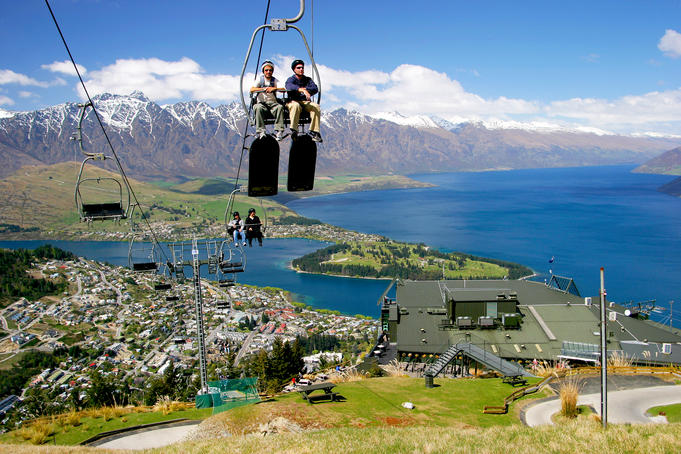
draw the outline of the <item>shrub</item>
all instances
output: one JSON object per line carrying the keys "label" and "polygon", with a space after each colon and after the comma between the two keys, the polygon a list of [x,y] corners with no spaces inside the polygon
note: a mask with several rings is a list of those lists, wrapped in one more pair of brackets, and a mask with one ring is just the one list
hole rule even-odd
{"label": "shrub", "polygon": [[574,418],[578,415],[577,402],[581,386],[581,382],[574,376],[563,380],[560,385],[559,390],[559,394],[561,402],[561,415],[570,418]]}

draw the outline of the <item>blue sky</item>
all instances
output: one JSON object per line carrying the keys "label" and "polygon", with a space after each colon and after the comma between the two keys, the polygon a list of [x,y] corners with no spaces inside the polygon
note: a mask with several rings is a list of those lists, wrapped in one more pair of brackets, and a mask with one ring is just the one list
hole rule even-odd
{"label": "blue sky", "polygon": [[[397,111],[406,115],[435,115],[454,122],[470,120],[572,125],[622,133],[655,133],[681,135],[681,0],[536,2],[480,1],[365,1],[360,3],[320,0],[314,2],[314,54],[321,71],[322,109],[344,107],[366,113]],[[89,93],[108,92],[126,94],[138,89],[160,104],[200,99],[214,106],[237,100],[240,72],[252,32],[265,19],[266,0],[233,1],[125,0],[53,0],[49,1],[77,63],[82,66]],[[11,111],[33,110],[60,103],[78,101],[81,96],[65,50],[43,0],[0,0],[0,109]],[[306,57],[302,42],[296,32],[266,32],[263,56],[277,62],[276,75],[283,80],[290,74],[289,64],[293,57]],[[269,17],[293,17],[298,11],[298,0],[272,0]],[[312,4],[308,0],[305,17],[298,24],[312,42]],[[251,74],[244,84],[251,85],[254,57],[247,68]]]}

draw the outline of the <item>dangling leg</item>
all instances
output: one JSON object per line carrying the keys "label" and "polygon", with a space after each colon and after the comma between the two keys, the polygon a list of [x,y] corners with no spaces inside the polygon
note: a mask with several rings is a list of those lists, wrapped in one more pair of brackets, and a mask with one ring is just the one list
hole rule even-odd
{"label": "dangling leg", "polygon": [[301,104],[295,101],[293,101],[289,103],[288,102],[287,106],[289,110],[290,126],[292,139],[295,139],[297,137],[298,129],[298,125],[300,114],[301,108]]}

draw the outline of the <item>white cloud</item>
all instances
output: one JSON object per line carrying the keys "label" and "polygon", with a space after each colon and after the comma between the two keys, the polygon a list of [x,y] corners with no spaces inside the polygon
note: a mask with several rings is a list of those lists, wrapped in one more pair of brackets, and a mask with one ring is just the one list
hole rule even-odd
{"label": "white cloud", "polygon": [[0,95],[0,105],[13,105],[15,104],[13,100],[10,98],[6,96],[2,95]]}
{"label": "white cloud", "polygon": [[[65,61],[59,62],[56,61],[50,64],[44,64],[40,67],[49,71],[71,76],[77,76],[76,72],[71,61],[66,59]],[[78,70],[81,75],[85,75],[87,71],[85,67],[81,65],[77,64]]]}
{"label": "white cloud", "polygon": [[660,40],[658,44],[658,48],[668,56],[674,58],[681,57],[681,34],[675,31],[676,30],[667,29],[664,35]]}
{"label": "white cloud", "polygon": [[[389,72],[372,69],[354,72],[318,64],[321,77],[323,109],[330,110],[341,107],[370,114],[381,112],[397,111],[408,116],[424,114],[438,116],[452,122],[473,121],[516,121],[555,122],[589,128],[596,128],[625,133],[646,130],[670,133],[681,129],[681,89],[626,96],[615,99],[577,98],[546,103],[533,100],[505,97],[488,98],[466,91],[461,83],[447,74],[419,65],[401,64]],[[91,94],[110,93],[126,95],[138,89],[154,101],[197,100],[227,103],[239,99],[239,74],[207,74],[197,62],[185,57],[177,61],[165,61],[157,58],[119,60],[96,71],[89,71],[86,83]],[[282,86],[291,73],[290,66],[293,56],[279,55],[274,57],[276,74]],[[0,75],[0,83],[22,80],[15,72],[3,71]],[[254,74],[246,73],[244,80],[244,91],[251,86]],[[312,75],[312,69],[308,63],[305,74]]]}
{"label": "white cloud", "polygon": [[591,98],[576,98],[568,100],[552,102],[545,110],[550,117],[564,117],[580,123],[621,132],[633,129],[648,128],[662,128],[672,130],[681,126],[681,88],[675,90],[650,92],[642,95],[630,95],[611,100]]}
{"label": "white cloud", "polygon": [[117,60],[114,64],[104,67],[100,70],[89,72],[86,85],[90,94],[109,93],[126,95],[136,90],[141,91],[152,100],[157,101],[188,98],[202,100],[212,100],[225,102],[234,101],[238,97],[239,76],[221,75],[206,75],[199,64],[188,58],[184,57],[178,61],[166,61],[155,58],[134,60],[130,59]]}
{"label": "white cloud", "polygon": [[457,121],[462,118],[479,119],[492,115],[528,114],[538,112],[538,105],[534,102],[503,97],[495,99],[485,99],[475,94],[467,92],[458,81],[452,79],[446,74],[419,65],[402,64],[389,73],[383,73],[376,71],[367,71],[360,73],[361,77],[355,78],[355,74],[339,71],[334,72],[340,82],[335,83],[332,78],[331,90],[337,87],[346,89],[363,112],[372,113],[390,111],[398,111],[405,115],[414,115],[423,114],[436,115],[451,121]]}
{"label": "white cloud", "polygon": [[21,98],[26,98],[37,97],[37,94],[34,93],[29,91],[19,91],[18,94]]}
{"label": "white cloud", "polygon": [[46,82],[41,82],[37,80],[22,74],[17,73],[13,71],[4,69],[6,70],[0,70],[0,85],[9,84],[18,84],[24,86],[31,86],[46,87],[50,85]]}

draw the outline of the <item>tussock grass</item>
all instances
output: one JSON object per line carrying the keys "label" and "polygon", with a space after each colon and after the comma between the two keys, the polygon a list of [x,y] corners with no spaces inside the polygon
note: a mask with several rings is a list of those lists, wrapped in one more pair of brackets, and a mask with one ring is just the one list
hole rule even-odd
{"label": "tussock grass", "polygon": [[400,366],[400,362],[396,359],[395,359],[388,364],[382,367],[388,376],[393,377],[404,377],[409,376],[403,372]]}
{"label": "tussock grass", "polygon": [[633,363],[633,359],[622,352],[618,352],[616,351],[609,357],[607,363],[609,367],[631,367]]}
{"label": "tussock grass", "polygon": [[332,376],[329,379],[330,382],[337,384],[341,383],[345,383],[359,381],[369,378],[365,373],[360,372],[353,368]]}
{"label": "tussock grass", "polygon": [[561,415],[568,418],[576,418],[579,412],[577,405],[578,396],[582,386],[582,380],[575,376],[571,376],[562,380],[559,386],[559,395],[561,403]]}
{"label": "tussock grass", "polygon": [[540,361],[533,369],[534,374],[540,377],[547,377],[551,375],[557,376],[565,372],[565,369],[569,367],[566,361],[553,361],[549,362],[545,361]]}
{"label": "tussock grass", "polygon": [[172,401],[169,396],[161,396],[151,410],[155,412],[160,412],[166,415],[172,412],[182,410],[188,407],[187,406],[186,403],[182,402]]}
{"label": "tussock grass", "polygon": [[30,425],[21,429],[21,437],[35,445],[40,445],[45,443],[51,435],[55,434],[55,424],[45,421],[35,421]]}

